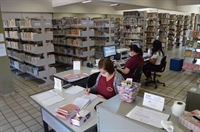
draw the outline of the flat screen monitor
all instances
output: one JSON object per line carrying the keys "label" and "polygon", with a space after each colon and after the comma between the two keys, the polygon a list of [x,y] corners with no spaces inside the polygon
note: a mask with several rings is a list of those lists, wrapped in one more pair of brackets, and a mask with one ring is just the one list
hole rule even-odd
{"label": "flat screen monitor", "polygon": [[109,57],[117,55],[116,54],[116,46],[105,46],[104,48],[103,46],[103,51],[104,57]]}
{"label": "flat screen monitor", "polygon": [[139,49],[140,47],[140,42],[131,42],[131,45],[137,45]]}

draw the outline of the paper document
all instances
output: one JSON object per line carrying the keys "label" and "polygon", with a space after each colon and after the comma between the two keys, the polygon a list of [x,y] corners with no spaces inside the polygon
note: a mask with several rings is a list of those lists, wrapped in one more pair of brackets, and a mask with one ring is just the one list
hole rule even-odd
{"label": "paper document", "polygon": [[73,86],[65,90],[66,93],[71,94],[76,94],[84,90],[84,88],[79,86]]}
{"label": "paper document", "polygon": [[64,98],[60,96],[56,93],[51,90],[43,93],[39,93],[41,94],[36,95],[37,100],[41,102],[43,105],[48,106],[54,104],[63,100],[64,100]]}
{"label": "paper document", "polygon": [[76,105],[81,109],[86,108],[89,104],[91,101],[92,100],[88,99],[79,97],[75,99],[72,103],[75,105]]}
{"label": "paper document", "polygon": [[92,69],[91,72],[91,74],[96,73],[101,71],[98,69]]}
{"label": "paper document", "polygon": [[5,44],[3,43],[4,44],[0,44],[0,57],[8,55],[6,53],[6,51]]}
{"label": "paper document", "polygon": [[98,97],[96,96],[98,95],[93,94],[89,94],[87,95],[83,95],[82,98],[90,99],[91,102]]}
{"label": "paper document", "polygon": [[165,102],[165,98],[163,98],[163,97],[148,93],[145,92],[143,101],[143,105],[157,110],[162,111],[163,111]]}
{"label": "paper document", "polygon": [[126,116],[130,118],[138,121],[141,122],[154,126],[160,128],[162,128],[161,121],[162,120],[167,121],[170,115],[162,113],[152,110],[144,108],[137,106],[133,108]]}

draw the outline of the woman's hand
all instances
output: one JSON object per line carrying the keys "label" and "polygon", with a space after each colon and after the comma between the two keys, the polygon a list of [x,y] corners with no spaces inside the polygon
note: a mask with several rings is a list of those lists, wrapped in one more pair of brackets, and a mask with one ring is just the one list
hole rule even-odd
{"label": "woman's hand", "polygon": [[91,88],[85,88],[84,92],[85,90],[85,94],[89,95],[88,94],[90,93],[91,89]]}
{"label": "woman's hand", "polygon": [[99,98],[101,98],[106,99],[101,95],[97,94],[98,99]]}

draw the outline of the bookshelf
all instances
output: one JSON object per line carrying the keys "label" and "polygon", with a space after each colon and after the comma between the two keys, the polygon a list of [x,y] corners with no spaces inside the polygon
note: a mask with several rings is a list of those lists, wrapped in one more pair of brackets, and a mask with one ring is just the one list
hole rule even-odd
{"label": "bookshelf", "polygon": [[196,40],[200,40],[197,38],[193,39],[195,40],[189,40],[186,46],[185,51],[184,59],[183,68],[184,70],[188,70],[194,72],[200,73],[200,54],[199,50],[200,48],[200,43]]}
{"label": "bookshelf", "polygon": [[169,26],[168,41],[168,50],[171,50],[173,48],[176,34],[176,32],[177,26],[176,28],[177,22],[176,23],[177,19],[177,18],[176,14],[171,14],[169,20]]}
{"label": "bookshelf", "polygon": [[115,43],[117,46],[117,48],[121,48],[121,46],[120,43],[121,45],[120,40],[122,33],[121,28],[122,30],[122,18],[118,17],[119,18],[115,18]]}
{"label": "bookshelf", "polygon": [[[40,85],[39,86],[39,87],[43,87],[52,84],[53,82],[50,78],[50,76],[56,73],[56,69],[54,67],[50,67],[50,63],[51,64],[55,63],[55,58],[53,54],[50,53],[54,52],[54,47],[51,41],[53,39],[53,35],[51,30],[52,26],[51,20],[45,20],[42,16],[41,19],[34,18],[16,19],[12,19],[5,22],[4,27],[6,30],[6,44],[8,49],[8,53],[10,60],[10,65],[23,73],[27,73],[35,77],[44,81],[44,83]],[[27,79],[29,78],[24,78]]]}
{"label": "bookshelf", "polygon": [[168,39],[169,25],[168,27],[169,21],[169,17],[170,17],[169,13],[160,13],[158,14],[159,18],[159,26],[160,24],[159,29],[159,33],[158,37],[159,35],[158,41],[159,39],[162,43],[162,47],[165,49],[169,48],[168,47]]}
{"label": "bookshelf", "polygon": [[198,14],[196,15],[195,26],[195,30],[200,30],[200,14]]}
{"label": "bookshelf", "polygon": [[[92,20],[89,18],[80,18],[72,17],[70,18],[64,18],[60,20],[56,20],[59,21],[61,21],[57,23],[61,23],[62,27],[60,30],[57,30],[55,31],[54,40],[55,49],[56,59],[59,63],[60,62],[67,64],[73,64],[73,61],[81,61],[82,63],[82,65],[86,65],[88,61],[89,62],[94,62],[94,53],[95,55],[94,46],[94,40],[93,40],[89,37],[94,36],[94,30],[90,29],[94,24],[93,20]],[[59,37],[55,37],[58,36],[59,34]],[[56,26],[56,22],[55,23]]]}
{"label": "bookshelf", "polygon": [[159,17],[157,12],[150,12],[152,13],[148,13],[147,18],[148,20],[147,25],[146,36],[146,40],[147,48],[151,48],[152,47],[152,43],[155,42],[153,41],[157,39],[159,28],[160,24],[159,26]]}
{"label": "bookshelf", "polygon": [[185,46],[188,39],[187,34],[188,30],[192,27],[191,25],[192,23],[191,22],[192,16],[187,15],[185,16],[184,17],[183,30],[183,36],[182,45]]}
{"label": "bookshelf", "polygon": [[146,22],[147,12],[145,11],[140,11],[142,12],[136,11],[131,11],[129,12],[124,12],[123,15],[123,32],[122,30],[123,36],[123,47],[125,47],[131,44],[131,42],[136,41],[140,41],[141,43],[140,47],[144,50],[146,46],[145,41]]}
{"label": "bookshelf", "polygon": [[69,59],[73,57],[69,57],[64,54],[61,53],[65,53],[64,48],[65,50],[66,43],[66,39],[65,34],[66,36],[66,31],[64,27],[66,24],[66,22],[68,18],[64,17],[65,18],[58,19],[54,19],[52,20],[53,32],[53,42],[55,49],[55,53],[54,51],[56,62],[59,63],[70,64],[72,61],[72,59]]}
{"label": "bookshelf", "polygon": [[95,43],[95,57],[98,58],[103,58],[103,46],[115,45],[115,40],[114,42],[115,34],[115,24],[113,20],[114,19],[108,18],[104,18],[106,19],[93,19],[94,23],[94,26],[90,28],[92,29],[90,30],[94,30],[94,35],[90,37]]}
{"label": "bookshelf", "polygon": [[183,31],[184,25],[183,27],[184,23],[184,16],[182,15],[177,15],[177,23],[176,38],[175,43],[176,47],[179,47],[182,42],[183,38]]}

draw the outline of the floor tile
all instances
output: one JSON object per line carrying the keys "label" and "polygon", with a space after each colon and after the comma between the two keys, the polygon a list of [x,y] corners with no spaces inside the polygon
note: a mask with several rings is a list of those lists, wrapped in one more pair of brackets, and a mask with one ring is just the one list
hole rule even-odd
{"label": "floor tile", "polygon": [[9,129],[4,131],[5,132],[14,132],[16,131],[12,128]]}
{"label": "floor tile", "polygon": [[12,122],[20,118],[16,117],[18,116],[13,116],[9,118],[6,119],[10,122]]}
{"label": "floor tile", "polygon": [[21,131],[19,132],[31,132],[31,130],[27,128]]}
{"label": "floor tile", "polygon": [[29,121],[33,119],[32,117],[28,115],[28,116],[21,118],[22,121],[25,122]]}
{"label": "floor tile", "polygon": [[30,127],[38,123],[37,122],[37,121],[33,119],[29,121],[28,121],[24,124],[26,124],[26,126]]}
{"label": "floor tile", "polygon": [[11,128],[10,124],[5,124],[1,126],[0,127],[0,131],[5,132],[3,131],[7,130]]}
{"label": "floor tile", "polygon": [[15,127],[23,123],[22,122],[19,118],[18,120],[16,120],[10,123],[12,127]]}
{"label": "floor tile", "polygon": [[35,131],[42,129],[42,126],[39,124],[35,124],[35,125],[30,127],[29,129],[33,132],[37,132]]}
{"label": "floor tile", "polygon": [[27,128],[24,124],[20,124],[22,125],[19,125],[15,127],[14,126],[15,131],[17,131],[18,132],[23,130]]}

